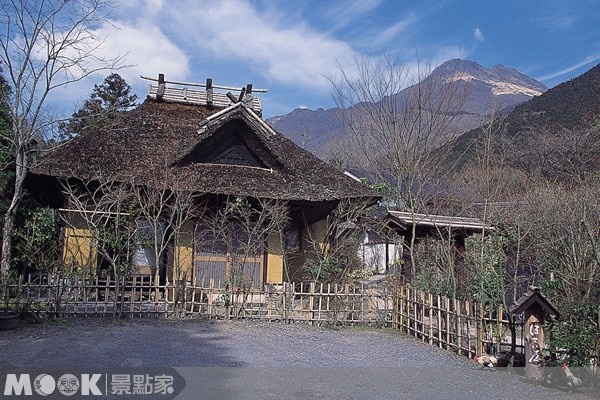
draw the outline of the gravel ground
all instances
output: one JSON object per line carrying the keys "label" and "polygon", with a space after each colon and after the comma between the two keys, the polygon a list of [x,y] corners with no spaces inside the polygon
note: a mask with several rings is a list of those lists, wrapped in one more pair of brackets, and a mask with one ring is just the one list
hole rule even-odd
{"label": "gravel ground", "polygon": [[571,393],[526,382],[518,374],[480,369],[471,360],[420,342],[395,331],[360,328],[329,329],[298,324],[293,325],[253,322],[228,322],[152,320],[72,320],[22,326],[16,330],[0,332],[0,370],[14,371],[30,368],[92,368],[96,370],[119,367],[131,368],[174,367],[186,379],[186,389],[176,398],[346,398],[481,399],[527,399],[598,398],[588,393]]}

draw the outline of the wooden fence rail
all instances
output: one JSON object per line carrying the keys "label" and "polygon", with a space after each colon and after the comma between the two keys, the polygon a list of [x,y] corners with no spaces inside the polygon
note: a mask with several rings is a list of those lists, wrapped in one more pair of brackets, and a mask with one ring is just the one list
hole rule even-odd
{"label": "wooden fence rail", "polygon": [[[418,291],[406,286],[395,286],[387,284],[342,284],[286,283],[282,285],[266,285],[264,290],[227,290],[210,284],[206,288],[185,282],[157,283],[150,277],[135,277],[119,280],[82,277],[71,275],[50,277],[24,277],[9,286],[9,307],[18,308],[43,316],[67,318],[76,317],[128,317],[179,318],[202,317],[221,319],[239,318],[332,325],[366,325],[391,328],[403,331],[425,342],[472,357],[477,354],[495,352],[509,349],[511,337],[505,310],[501,307],[486,310],[481,303],[460,300]],[[517,327],[516,348],[522,353],[523,323]]]}
{"label": "wooden fence rail", "polygon": [[[450,298],[423,292],[407,287],[400,287],[394,297],[394,311],[392,315],[392,327],[403,331],[427,343],[452,350],[470,357],[484,353],[495,353],[501,351],[508,351],[511,347],[512,338],[509,327],[510,322],[506,317],[506,313],[502,306],[492,309],[486,309],[482,303]],[[515,328],[516,333],[515,346],[518,352],[523,353],[523,323],[519,319]]]}

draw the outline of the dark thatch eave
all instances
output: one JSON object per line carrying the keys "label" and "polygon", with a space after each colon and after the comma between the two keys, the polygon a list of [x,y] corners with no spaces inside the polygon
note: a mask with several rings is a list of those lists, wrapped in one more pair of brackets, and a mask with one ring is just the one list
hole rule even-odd
{"label": "dark thatch eave", "polygon": [[[105,129],[80,136],[46,154],[39,165],[32,170],[33,174],[64,178],[74,177],[86,180],[112,179],[119,181],[153,186],[153,182],[167,185],[172,189],[206,193],[313,202],[339,200],[345,198],[369,198],[374,200],[378,197],[369,187],[346,176],[270,128],[255,114],[241,106],[226,110],[202,106],[163,102],[148,99],[137,108],[121,115]],[[261,163],[261,168],[235,165],[216,164],[198,159],[207,145],[225,140],[228,135],[235,135]]]}
{"label": "dark thatch eave", "polygon": [[510,307],[509,306],[509,311],[513,314],[517,315],[532,307],[538,307],[544,310],[545,313],[551,315],[558,317],[560,314],[558,310],[549,302],[547,298],[540,293],[540,288],[533,286],[529,286],[528,290]]}

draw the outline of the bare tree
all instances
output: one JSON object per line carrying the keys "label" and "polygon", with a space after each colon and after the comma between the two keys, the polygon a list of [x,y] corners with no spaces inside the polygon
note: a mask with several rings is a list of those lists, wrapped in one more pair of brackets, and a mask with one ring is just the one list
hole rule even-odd
{"label": "bare tree", "polygon": [[[88,233],[84,238],[84,243],[79,243],[79,248],[69,249],[74,254],[73,261],[78,262],[77,257],[83,258],[82,246],[85,246],[90,254],[86,265],[66,265],[70,270],[80,269],[82,273],[95,274],[98,267],[107,266],[110,271],[103,271],[109,281],[112,274],[115,284],[114,313],[119,314],[124,305],[125,280],[131,275],[133,267],[133,257],[137,244],[138,232],[136,203],[131,186],[113,178],[99,175],[96,179],[86,182],[74,178],[63,182],[63,194],[67,200],[68,207],[61,216],[68,227],[77,230],[84,230]],[[100,260],[96,259],[95,254],[100,255]]]}
{"label": "bare tree", "polygon": [[[308,243],[311,248],[311,255],[304,264],[303,269],[314,282],[341,282],[349,278],[349,274],[363,265],[359,257],[359,249],[363,236],[363,228],[360,223],[372,203],[372,199],[342,199],[324,221],[322,229],[310,229],[307,225],[306,234]],[[305,225],[309,224],[305,220]]]}
{"label": "bare tree", "polygon": [[597,201],[599,194],[597,181],[586,185],[556,185],[538,186],[529,194],[527,203],[523,210],[529,217],[530,230],[536,245],[535,249],[536,257],[541,269],[541,279],[547,281],[554,301],[561,305],[590,304],[597,304],[600,300],[600,261],[599,257],[600,241],[600,208]]}
{"label": "bare tree", "polygon": [[[67,200],[68,207],[62,217],[68,227],[88,229],[90,233],[87,241],[109,265],[111,274],[117,279],[127,276],[132,270],[132,259],[135,247],[138,227],[136,223],[138,211],[133,190],[129,184],[124,184],[112,178],[100,176],[89,183],[78,180],[64,181],[62,190]],[[89,266],[94,269],[96,265]]]}
{"label": "bare tree", "polygon": [[12,135],[7,139],[15,157],[15,180],[12,198],[4,219],[1,264],[0,268],[2,277],[9,272],[11,258],[11,246],[16,215],[22,197],[25,178],[33,162],[34,140],[48,131],[54,122],[48,115],[46,105],[49,95],[56,90],[102,70],[118,68],[123,58],[105,59],[97,51],[103,43],[96,36],[95,30],[105,20],[111,5],[110,0],[8,0],[1,3],[0,14],[4,31],[0,36],[0,59],[9,85],[12,90],[7,100],[12,126]]}
{"label": "bare tree", "polygon": [[[192,220],[206,211],[206,206],[192,191],[180,191],[172,188],[178,187],[177,180],[183,179],[168,173],[157,173],[142,185],[131,184],[136,212],[136,222],[138,226],[138,246],[142,246],[151,250],[152,258],[149,263],[154,273],[154,280],[156,287],[155,298],[158,298],[158,285],[160,276],[161,264],[168,267],[164,261],[165,256],[170,248],[174,247],[172,265],[172,278],[175,288],[175,308],[179,304],[184,293],[187,280],[191,278],[190,272],[180,267],[185,262],[191,264],[193,260],[182,260],[183,256],[180,250],[180,245],[191,246],[191,243],[183,243],[182,237],[186,222]],[[167,272],[167,282],[170,280]],[[164,170],[168,171],[166,165]]]}
{"label": "bare tree", "polygon": [[[269,236],[274,235],[280,240],[284,240],[281,235],[289,221],[289,208],[286,202],[279,200],[232,196],[225,199],[217,200],[206,212],[199,216],[196,239],[198,251],[202,259],[200,268],[210,276],[216,273],[215,268],[224,273],[224,281],[227,290],[222,294],[226,297],[225,303],[234,307],[238,313],[243,312],[244,304],[248,294],[260,278],[258,274],[261,270],[262,259],[268,248],[268,242]],[[279,247],[285,247],[280,242]]]}
{"label": "bare tree", "polygon": [[[332,79],[334,99],[339,107],[346,110],[343,114],[345,134],[355,155],[353,164],[372,176],[379,182],[387,184],[390,203],[401,209],[406,209],[412,213],[429,212],[433,200],[441,194],[440,187],[448,172],[446,158],[441,152],[442,146],[448,138],[451,124],[458,118],[468,94],[468,87],[459,83],[440,82],[433,76],[429,77],[430,68],[419,68],[414,72],[390,56],[377,60],[366,57],[356,61],[357,76],[340,68],[340,80]],[[408,245],[411,256],[415,243],[416,223],[413,223],[412,242]],[[411,277],[415,276],[415,262],[411,261]],[[405,88],[403,96],[397,94]]]}
{"label": "bare tree", "polygon": [[[514,211],[518,208],[525,193],[530,189],[531,181],[511,165],[509,150],[514,147],[513,139],[505,134],[505,118],[495,109],[490,112],[488,122],[480,127],[471,147],[473,156],[466,161],[456,180],[457,187],[466,187],[472,202],[465,202],[464,207],[470,212],[481,218],[483,222],[483,231],[465,240],[465,254],[460,266],[463,284],[462,291],[464,296],[472,297],[492,308],[502,305],[505,310],[516,301],[520,294],[519,289],[527,285],[528,277],[523,276],[523,252],[527,242],[527,228],[521,224],[519,213]],[[512,313],[507,315],[512,338],[511,344],[513,354],[516,347],[516,321]]]}
{"label": "bare tree", "polygon": [[591,121],[574,128],[556,127],[531,127],[527,133],[528,146],[524,146],[527,150],[520,161],[528,169],[532,172],[540,175],[549,180],[564,182],[568,181],[581,184],[591,179],[595,179],[599,177],[598,165],[600,165],[600,121]]}

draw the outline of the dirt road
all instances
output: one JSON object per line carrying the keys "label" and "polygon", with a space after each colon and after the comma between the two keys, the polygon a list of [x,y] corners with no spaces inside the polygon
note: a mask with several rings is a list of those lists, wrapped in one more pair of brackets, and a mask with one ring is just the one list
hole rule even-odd
{"label": "dirt road", "polygon": [[470,360],[422,343],[393,331],[360,328],[349,328],[336,330],[302,325],[284,325],[272,323],[145,320],[116,321],[108,320],[74,320],[23,326],[16,330],[0,332],[0,367],[7,372],[34,368],[62,368],[96,370],[115,368],[134,368],[173,367],[184,377],[186,387],[176,399],[220,398],[259,399],[392,399],[532,399],[592,398],[585,394],[574,394],[526,382],[519,375],[502,371],[483,371]]}

